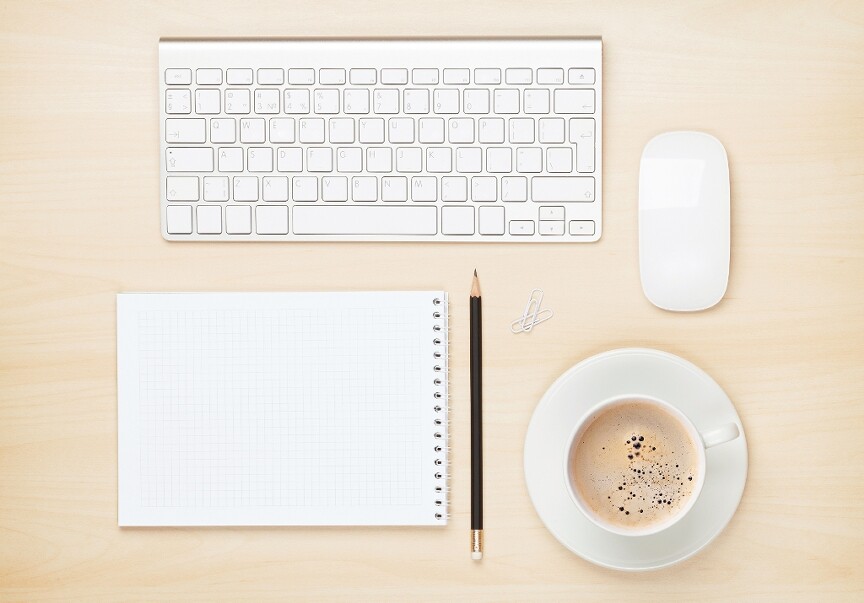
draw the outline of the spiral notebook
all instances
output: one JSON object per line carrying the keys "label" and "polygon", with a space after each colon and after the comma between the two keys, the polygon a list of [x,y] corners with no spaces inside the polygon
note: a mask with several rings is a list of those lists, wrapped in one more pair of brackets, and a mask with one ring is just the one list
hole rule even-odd
{"label": "spiral notebook", "polygon": [[447,295],[439,292],[274,293],[168,293],[119,294],[117,300],[118,396],[118,524],[124,526],[251,525],[444,525],[447,519]]}

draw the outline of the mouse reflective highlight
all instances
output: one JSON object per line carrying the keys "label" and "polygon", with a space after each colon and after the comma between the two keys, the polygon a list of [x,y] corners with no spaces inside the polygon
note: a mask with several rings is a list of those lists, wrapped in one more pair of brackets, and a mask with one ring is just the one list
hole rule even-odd
{"label": "mouse reflective highlight", "polygon": [[730,191],[728,161],[723,145],[713,136],[697,132],[670,132],[655,137],[646,145],[641,158],[639,188],[639,239],[640,273],[644,293],[653,304],[663,309],[674,311],[695,311],[707,309],[717,304],[725,293],[728,281],[730,250]]}

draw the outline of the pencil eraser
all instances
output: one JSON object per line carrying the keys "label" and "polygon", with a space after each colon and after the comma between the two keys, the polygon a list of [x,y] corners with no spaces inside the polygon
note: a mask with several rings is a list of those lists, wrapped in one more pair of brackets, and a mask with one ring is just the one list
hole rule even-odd
{"label": "pencil eraser", "polygon": [[481,560],[482,558],[482,552],[472,552],[472,559],[475,560]]}

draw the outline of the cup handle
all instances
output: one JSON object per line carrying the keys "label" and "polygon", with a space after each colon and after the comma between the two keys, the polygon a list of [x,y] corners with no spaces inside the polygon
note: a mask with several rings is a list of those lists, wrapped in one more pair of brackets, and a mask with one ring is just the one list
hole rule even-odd
{"label": "cup handle", "polygon": [[730,423],[720,427],[700,434],[706,449],[731,441],[739,437],[740,433],[738,426],[734,423]]}

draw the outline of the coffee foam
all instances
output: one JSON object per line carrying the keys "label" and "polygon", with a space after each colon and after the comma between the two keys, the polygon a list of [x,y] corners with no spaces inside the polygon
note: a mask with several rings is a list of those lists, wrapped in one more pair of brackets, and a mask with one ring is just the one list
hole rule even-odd
{"label": "coffee foam", "polygon": [[627,400],[601,410],[582,431],[570,450],[568,467],[571,483],[583,502],[603,522],[626,529],[644,529],[669,520],[687,505],[697,483],[699,458],[695,443],[686,429],[676,417],[661,408],[640,400]]}

